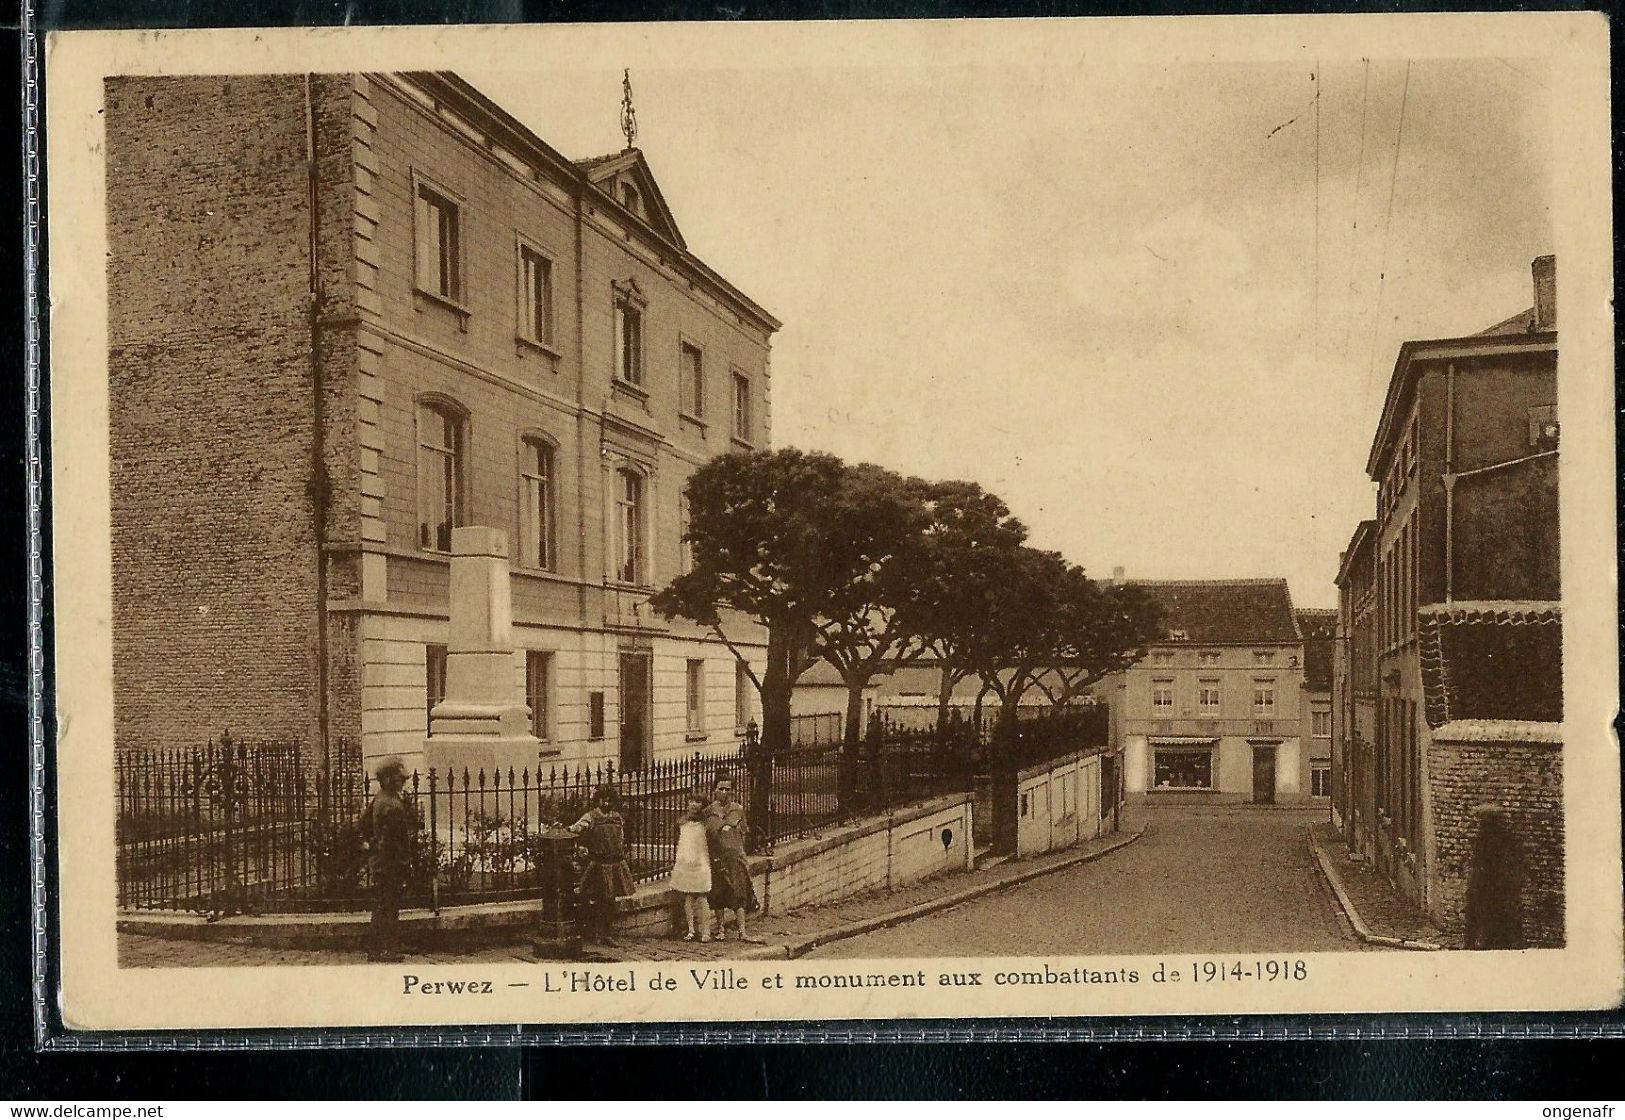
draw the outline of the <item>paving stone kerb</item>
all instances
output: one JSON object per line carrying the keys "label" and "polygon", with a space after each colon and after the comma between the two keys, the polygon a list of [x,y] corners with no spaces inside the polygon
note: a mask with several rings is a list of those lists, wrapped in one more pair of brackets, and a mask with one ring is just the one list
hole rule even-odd
{"label": "paving stone kerb", "polygon": [[1408,950],[1435,951],[1446,947],[1436,940],[1436,933],[1419,913],[1386,884],[1375,883],[1373,874],[1367,872],[1363,880],[1354,881],[1345,859],[1325,844],[1313,826],[1307,830],[1308,841],[1320,871],[1355,935],[1368,944]]}

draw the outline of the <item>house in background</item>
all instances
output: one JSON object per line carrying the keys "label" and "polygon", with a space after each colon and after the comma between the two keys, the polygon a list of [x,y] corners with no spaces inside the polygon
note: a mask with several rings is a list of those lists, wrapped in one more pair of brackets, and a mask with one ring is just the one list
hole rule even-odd
{"label": "house in background", "polygon": [[1300,723],[1305,733],[1309,780],[1306,791],[1311,798],[1330,799],[1332,784],[1332,737],[1334,717],[1331,701],[1333,656],[1338,616],[1336,610],[1300,608],[1294,612],[1304,646]]}
{"label": "house in background", "polygon": [[1353,660],[1338,677],[1337,710],[1358,709],[1364,689],[1376,691],[1372,748],[1344,752],[1351,779],[1339,789],[1339,810],[1355,852],[1369,854],[1377,867],[1448,932],[1461,930],[1476,809],[1491,805],[1505,811],[1521,845],[1527,876],[1523,897],[1524,933],[1533,945],[1563,944],[1562,621],[1559,572],[1556,282],[1554,257],[1534,260],[1532,307],[1473,336],[1405,342],[1399,351],[1366,470],[1378,486],[1376,518],[1351,541],[1340,577],[1344,629],[1352,633]]}
{"label": "house in background", "polygon": [[[753,686],[726,645],[701,628],[655,617],[646,599],[684,566],[682,486],[695,467],[726,451],[768,444],[769,344],[779,322],[690,251],[639,149],[574,163],[453,73],[115,78],[106,85],[115,728],[120,746],[195,744],[226,726],[240,737],[359,741],[365,757],[396,753],[416,765],[447,682],[453,529],[481,526],[510,573],[496,594],[512,608],[494,623],[512,674],[490,688],[527,709],[536,758],[640,765],[658,755],[733,747],[757,709]],[[760,669],[766,635],[730,618],[729,637]]]}
{"label": "house in background", "polygon": [[1332,815],[1351,851],[1366,859],[1374,858],[1375,790],[1374,786],[1377,685],[1375,620],[1376,596],[1374,549],[1375,521],[1367,520],[1359,523],[1341,556],[1336,582],[1339,595],[1337,638],[1333,652]]}
{"label": "house in background", "polygon": [[1235,579],[1187,581],[1132,581],[1147,590],[1162,609],[1165,638],[1149,647],[1146,656],[1131,668],[1106,679],[1094,690],[1112,706],[1113,732],[1125,757],[1127,793],[1162,798],[1190,795],[1208,799],[1265,803],[1294,802],[1309,798],[1312,778],[1302,722],[1304,646],[1285,579]]}

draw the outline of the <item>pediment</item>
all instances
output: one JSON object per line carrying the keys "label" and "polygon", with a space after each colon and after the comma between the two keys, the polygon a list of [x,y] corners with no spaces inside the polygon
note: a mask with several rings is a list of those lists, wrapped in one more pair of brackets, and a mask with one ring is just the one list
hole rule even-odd
{"label": "pediment", "polygon": [[645,158],[639,149],[632,148],[615,155],[577,162],[592,184],[612,198],[619,207],[632,213],[652,228],[664,238],[685,249],[686,244]]}

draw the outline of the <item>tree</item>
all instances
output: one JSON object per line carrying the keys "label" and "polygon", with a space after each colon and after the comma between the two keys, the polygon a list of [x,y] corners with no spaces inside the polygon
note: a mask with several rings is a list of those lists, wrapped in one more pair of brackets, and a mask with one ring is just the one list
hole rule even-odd
{"label": "tree", "polygon": [[859,749],[864,736],[863,693],[873,678],[889,665],[892,670],[916,660],[926,648],[912,617],[898,607],[907,601],[928,539],[931,484],[866,463],[847,468],[839,496],[828,513],[841,525],[861,527],[867,536],[868,570],[837,590],[814,621],[815,652],[837,670],[848,693],[843,734],[842,798],[849,799],[855,791]]}
{"label": "tree", "polygon": [[[1014,723],[1021,698],[1036,685],[1055,703],[1059,705],[1108,674],[1131,665],[1143,655],[1145,645],[1159,634],[1160,614],[1144,591],[1130,586],[1103,588],[1057,554],[1024,547],[1012,551],[1001,579],[986,583],[979,626],[966,636],[964,656],[1000,703],[999,728],[1004,733]],[[1059,682],[1054,690],[1044,683],[1046,678]]]}
{"label": "tree", "polygon": [[[872,585],[897,546],[899,503],[882,499],[895,488],[872,467],[857,473],[830,454],[779,449],[726,454],[699,467],[686,484],[692,566],[651,598],[651,606],[666,618],[683,616],[711,628],[745,665],[762,698],[762,752],[769,756],[790,746],[790,696],[796,680],[829,646],[835,620],[848,618],[875,594]],[[726,632],[723,610],[737,611],[768,629],[767,665],[759,678]]]}
{"label": "tree", "polygon": [[1026,529],[1001,499],[972,482],[954,480],[924,484],[923,500],[930,517],[907,567],[899,566],[902,584],[889,592],[901,629],[920,637],[921,650],[933,653],[939,662],[938,725],[945,728],[953,689],[976,670],[969,657],[974,637],[986,623],[996,587],[1026,535]]}

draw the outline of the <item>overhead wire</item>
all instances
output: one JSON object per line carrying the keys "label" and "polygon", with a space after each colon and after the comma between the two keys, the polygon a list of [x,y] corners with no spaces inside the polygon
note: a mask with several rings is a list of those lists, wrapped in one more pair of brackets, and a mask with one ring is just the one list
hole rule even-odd
{"label": "overhead wire", "polygon": [[1407,58],[1401,101],[1387,203],[1385,210],[1381,249],[1378,290],[1373,316],[1365,390],[1369,392],[1371,378],[1374,374],[1375,352],[1380,323],[1386,276],[1386,265],[1398,168],[1402,151],[1404,128],[1408,103],[1408,89],[1412,62]]}
{"label": "overhead wire", "polygon": [[1356,313],[1355,305],[1356,283],[1355,279],[1358,266],[1358,237],[1359,207],[1362,186],[1368,102],[1370,58],[1363,61],[1363,72],[1359,146],[1356,177],[1352,206],[1351,229],[1349,249],[1348,313],[1345,317],[1345,333],[1341,350],[1347,358],[1352,326]]}

